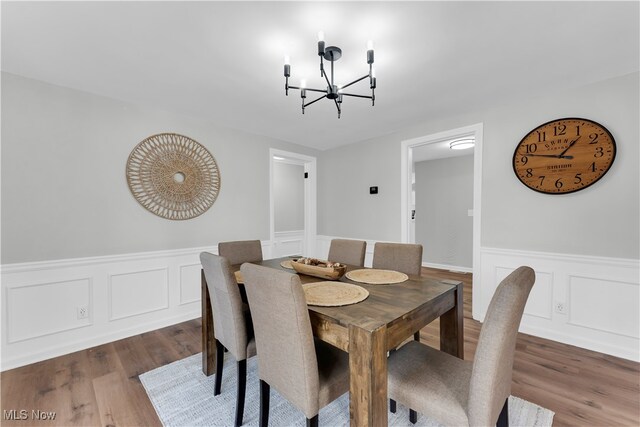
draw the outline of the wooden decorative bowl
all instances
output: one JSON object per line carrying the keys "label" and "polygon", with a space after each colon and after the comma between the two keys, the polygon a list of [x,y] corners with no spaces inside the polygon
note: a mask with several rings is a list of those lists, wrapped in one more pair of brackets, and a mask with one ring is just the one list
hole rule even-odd
{"label": "wooden decorative bowl", "polygon": [[339,280],[346,272],[346,266],[342,265],[338,267],[332,266],[327,268],[326,261],[319,261],[318,265],[308,265],[301,262],[296,262],[292,261],[291,264],[294,270],[298,273],[320,278],[327,280]]}

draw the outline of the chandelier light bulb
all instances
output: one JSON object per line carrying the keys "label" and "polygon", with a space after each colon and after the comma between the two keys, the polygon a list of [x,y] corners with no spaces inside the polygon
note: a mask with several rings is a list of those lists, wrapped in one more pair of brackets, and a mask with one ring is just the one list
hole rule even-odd
{"label": "chandelier light bulb", "polygon": [[319,31],[318,34],[318,41],[322,42],[323,41],[325,40],[325,36],[323,31]]}
{"label": "chandelier light bulb", "polygon": [[374,48],[374,44],[372,40],[368,40],[367,43],[367,50],[373,50]]}
{"label": "chandelier light bulb", "polygon": [[286,65],[290,65],[290,59],[289,55],[284,55],[284,64]]}
{"label": "chandelier light bulb", "polygon": [[302,79],[300,83],[300,87],[302,88],[306,88],[306,80],[304,79]]}
{"label": "chandelier light bulb", "polygon": [[376,73],[375,68],[372,68],[371,73],[371,77],[374,78],[376,77]]}

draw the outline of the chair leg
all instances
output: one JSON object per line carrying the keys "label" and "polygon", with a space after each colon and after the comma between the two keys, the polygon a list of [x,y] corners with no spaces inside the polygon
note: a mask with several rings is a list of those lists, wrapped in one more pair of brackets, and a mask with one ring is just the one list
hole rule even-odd
{"label": "chair leg", "polygon": [[392,399],[389,399],[390,408],[390,412],[395,413],[396,413],[397,408],[396,405],[396,401]]}
{"label": "chair leg", "polygon": [[215,343],[216,345],[216,368],[214,388],[214,396],[220,395],[221,390],[221,383],[223,370],[224,358],[224,346],[216,339]]}
{"label": "chair leg", "polygon": [[259,427],[268,427],[269,409],[270,392],[270,388],[269,384],[262,380],[260,380],[260,410]]}
{"label": "chair leg", "polygon": [[243,416],[245,400],[246,382],[246,369],[247,363],[246,359],[237,362],[237,372],[238,370],[237,379],[238,383],[237,390],[236,416],[235,419],[235,427],[240,427],[243,423]]}
{"label": "chair leg", "polygon": [[414,424],[417,422],[417,412],[412,409],[410,409],[409,416],[410,421],[413,425]]}
{"label": "chair leg", "polygon": [[309,419],[308,417],[306,420],[306,426],[309,427],[318,427],[318,414],[315,415],[315,416]]}
{"label": "chair leg", "polygon": [[508,427],[509,425],[508,408],[508,401],[509,399],[507,398],[503,407],[499,415],[496,426],[499,427]]}
{"label": "chair leg", "polygon": [[415,333],[414,334],[414,341],[416,341],[420,342],[420,331],[419,331]]}

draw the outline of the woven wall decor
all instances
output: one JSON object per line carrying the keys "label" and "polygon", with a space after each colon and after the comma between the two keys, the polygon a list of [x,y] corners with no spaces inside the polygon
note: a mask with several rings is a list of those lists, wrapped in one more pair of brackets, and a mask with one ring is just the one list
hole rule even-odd
{"label": "woven wall decor", "polygon": [[135,147],[128,158],[126,169],[127,183],[134,197],[144,208],[161,217],[172,220],[184,220],[196,217],[202,214],[212,206],[218,195],[221,183],[220,173],[215,159],[205,147],[189,137],[172,133],[163,133],[147,137]]}

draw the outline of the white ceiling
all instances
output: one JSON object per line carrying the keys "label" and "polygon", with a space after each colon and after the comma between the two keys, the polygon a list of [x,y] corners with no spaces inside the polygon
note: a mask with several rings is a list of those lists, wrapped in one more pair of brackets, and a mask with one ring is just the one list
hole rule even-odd
{"label": "white ceiling", "polygon": [[[441,117],[578,86],[639,70],[639,3],[633,2],[335,2],[328,3],[256,2],[2,2],[2,70],[20,75],[144,105],[149,105],[201,117],[223,126],[236,128],[320,149],[326,149],[366,139]],[[284,96],[283,57],[286,52],[292,59],[292,85],[305,77],[310,87],[322,87],[316,52],[316,35],[319,30],[325,31],[327,44],[340,46],[344,55],[336,64],[337,82],[344,83],[366,74],[366,40],[375,40],[377,81],[376,106],[371,108],[369,100],[349,98],[344,101],[342,118],[338,120],[334,104],[324,99],[301,114],[299,92]],[[368,93],[367,83],[361,81],[352,92]]]}

